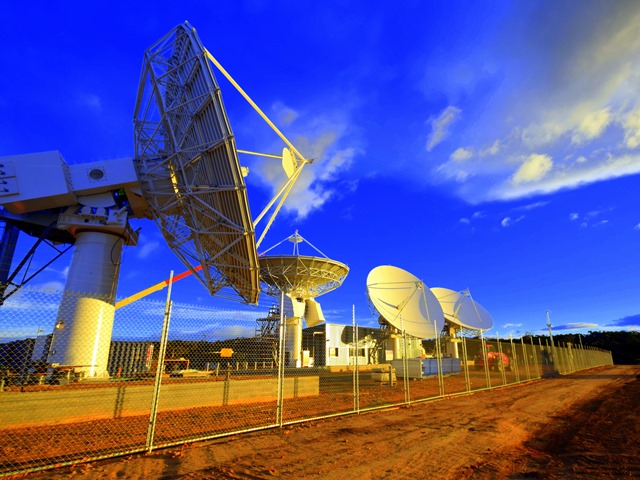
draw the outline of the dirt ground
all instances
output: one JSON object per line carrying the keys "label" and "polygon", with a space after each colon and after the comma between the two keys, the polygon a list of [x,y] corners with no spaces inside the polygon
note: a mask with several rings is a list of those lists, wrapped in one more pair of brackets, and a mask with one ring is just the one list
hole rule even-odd
{"label": "dirt ground", "polygon": [[433,478],[439,479],[608,478],[640,478],[640,366],[612,366],[486,391],[407,406],[309,422],[283,428],[227,437],[146,454],[108,460],[26,475],[30,479],[60,479],[75,475],[90,479],[268,479],[273,478],[378,479]]}

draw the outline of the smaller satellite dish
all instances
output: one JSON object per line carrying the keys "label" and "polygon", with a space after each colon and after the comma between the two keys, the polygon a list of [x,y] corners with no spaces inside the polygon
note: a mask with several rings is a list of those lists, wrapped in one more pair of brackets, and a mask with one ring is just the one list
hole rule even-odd
{"label": "smaller satellite dish", "polygon": [[493,319],[487,310],[469,296],[467,292],[460,292],[444,288],[435,287],[430,289],[441,304],[445,319],[459,326],[466,328],[485,331],[493,327]]}
{"label": "smaller satellite dish", "polygon": [[444,324],[443,310],[438,301],[429,288],[419,279],[410,273],[394,266],[380,266],[373,269],[367,277],[367,293],[375,308],[389,324],[397,329],[417,338],[432,338],[438,335]]}

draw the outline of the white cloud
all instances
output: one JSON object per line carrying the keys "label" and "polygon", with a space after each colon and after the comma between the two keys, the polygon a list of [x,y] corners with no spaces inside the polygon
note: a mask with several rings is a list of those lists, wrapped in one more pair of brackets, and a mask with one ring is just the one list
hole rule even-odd
{"label": "white cloud", "polygon": [[524,215],[520,216],[520,217],[513,219],[512,218],[508,216],[504,218],[501,222],[502,227],[506,228],[511,226],[519,222],[525,218]]}
{"label": "white cloud", "polygon": [[567,131],[567,127],[559,123],[550,122],[546,122],[541,124],[532,124],[521,130],[520,136],[524,145],[529,148],[538,148],[546,146],[554,142]]}
{"label": "white cloud", "polygon": [[299,113],[293,109],[285,105],[281,102],[275,102],[272,106],[272,110],[274,113],[274,120],[278,125],[282,125],[287,126],[294,122],[298,117]]}
{"label": "white cloud", "polygon": [[551,202],[547,201],[540,201],[528,204],[516,208],[513,210],[523,210],[528,211],[543,207],[549,204]]}
{"label": "white cloud", "polygon": [[38,289],[45,292],[51,293],[62,292],[64,288],[64,284],[62,282],[56,281],[50,281],[40,284],[37,285],[37,289]]}
{"label": "white cloud", "polygon": [[[340,180],[341,174],[350,168],[356,156],[363,154],[363,150],[353,145],[343,146],[349,129],[346,119],[339,117],[333,118],[325,117],[312,118],[298,128],[308,133],[293,138],[292,142],[305,158],[313,159],[313,163],[305,166],[282,209],[291,212],[299,219],[305,218],[313,211],[321,208],[332,198],[340,192],[353,191],[357,186],[357,182],[344,182]],[[286,177],[280,163],[276,161],[258,162],[252,169],[261,182],[267,184],[274,195],[284,184]]]}
{"label": "white cloud", "polygon": [[470,224],[470,220],[468,218],[464,218],[464,217],[459,219],[459,223]]}
{"label": "white cloud", "polygon": [[460,118],[461,110],[454,106],[450,105],[443,109],[437,117],[430,120],[431,132],[428,137],[426,149],[430,151],[436,146],[446,139],[449,135],[449,128]]}
{"label": "white cloud", "polygon": [[86,108],[94,111],[98,113],[102,111],[101,99],[98,95],[89,93],[80,93],[77,97],[76,102],[79,107]]}
{"label": "white cloud", "polygon": [[639,107],[627,114],[623,121],[624,137],[625,145],[630,149],[637,148],[640,144],[640,107]]}
{"label": "white cloud", "polygon": [[639,223],[635,225],[634,230],[636,230],[640,231],[640,223]]}
{"label": "white cloud", "polygon": [[[597,227],[605,225],[609,223],[608,219],[597,220],[597,218],[604,214],[612,211],[615,207],[604,208],[590,211],[583,215],[580,224],[581,228],[593,227]],[[580,214],[576,213],[570,213],[569,218],[572,221],[576,221],[580,219]]]}
{"label": "white cloud", "polygon": [[[588,184],[640,173],[640,100],[637,95],[640,76],[640,5],[634,2],[621,3],[614,11],[597,1],[586,3],[578,16],[568,6],[559,8],[551,16],[543,6],[535,7],[523,18],[513,15],[511,24],[476,43],[465,42],[464,56],[459,43],[452,44],[451,51],[458,54],[455,60],[444,58],[432,63],[421,87],[428,99],[443,97],[465,115],[465,120],[455,132],[456,140],[463,139],[464,143],[436,168],[426,171],[432,182],[448,184],[455,195],[472,204],[498,200],[511,200],[538,195],[548,195],[566,189],[580,188]],[[477,89],[481,86],[491,99],[478,104]],[[492,66],[486,69],[487,52],[491,52]],[[515,50],[527,52],[520,58],[512,56]],[[462,81],[455,82],[455,74],[460,70]],[[607,22],[600,21],[606,13]]]}
{"label": "white cloud", "polygon": [[501,140],[495,140],[493,144],[489,147],[481,151],[479,155],[482,157],[489,156],[493,156],[499,153],[501,149],[502,145],[500,141]]}
{"label": "white cloud", "polygon": [[610,157],[605,162],[591,163],[579,167],[560,169],[556,170],[554,174],[545,176],[541,181],[516,185],[511,182],[506,182],[488,191],[483,197],[487,199],[508,200],[521,198],[533,195],[550,194],[561,190],[574,188],[593,183],[612,179],[634,174],[640,173],[640,154],[634,156]]}
{"label": "white cloud", "polygon": [[457,149],[451,154],[450,159],[455,162],[462,162],[469,159],[473,156],[472,152],[470,149],[462,148],[462,147]]}
{"label": "white cloud", "polygon": [[137,257],[142,260],[149,258],[149,257],[161,247],[161,243],[157,241],[153,240],[148,240],[144,239],[147,240],[143,242],[139,242],[139,245],[137,249]]}
{"label": "white cloud", "polygon": [[516,185],[524,183],[530,183],[539,180],[546,175],[553,165],[552,159],[548,155],[538,154],[532,154],[527,159],[517,170],[512,177],[511,181]]}
{"label": "white cloud", "polygon": [[584,117],[573,132],[572,137],[572,143],[579,144],[592,140],[600,136],[610,122],[610,112],[608,108],[604,108],[590,113]]}

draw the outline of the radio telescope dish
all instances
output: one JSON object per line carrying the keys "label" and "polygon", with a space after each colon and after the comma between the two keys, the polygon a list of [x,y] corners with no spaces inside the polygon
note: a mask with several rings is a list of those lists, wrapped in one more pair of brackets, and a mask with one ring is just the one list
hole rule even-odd
{"label": "radio telescope dish", "polygon": [[444,288],[434,287],[431,290],[440,303],[442,307],[445,319],[461,327],[476,330],[486,331],[493,327],[493,319],[487,310],[478,303],[473,300],[467,292],[460,292]]}
{"label": "radio telescope dish", "polygon": [[[303,316],[309,328],[325,321],[320,304],[313,299],[341,286],[349,271],[349,267],[343,263],[330,259],[300,235],[296,232],[270,248],[259,256],[260,274],[264,292],[268,295],[287,297],[289,305],[285,306],[287,331],[287,342],[291,366],[297,367],[301,366],[302,330],[302,320]],[[265,255],[286,241],[293,243],[293,255]],[[323,257],[300,255],[299,247],[302,243],[306,243]]]}
{"label": "radio telescope dish", "polygon": [[437,336],[442,329],[444,321],[443,316],[443,311],[437,299],[426,285],[419,279],[410,273],[397,267],[384,265],[374,268],[367,277],[367,292],[370,299],[376,309],[388,323],[397,329],[417,338],[432,338]]}
{"label": "radio telescope dish", "polygon": [[149,215],[157,224],[170,248],[213,295],[225,287],[230,287],[247,303],[257,303],[260,290],[256,242],[242,170],[239,163],[235,142],[222,101],[221,94],[204,49],[194,29],[185,21],[146,50],[135,109],[135,165],[143,195],[149,205]]}
{"label": "radio telescope dish", "polygon": [[[327,257],[309,256],[300,255],[298,244],[304,242],[312,246],[318,253],[323,254],[296,232],[294,234],[269,249],[259,257],[260,271],[260,276],[263,283],[263,292],[271,296],[276,296],[283,292],[294,298],[311,299],[320,296],[341,286],[349,271],[349,266]],[[265,254],[286,240],[294,243],[294,253],[290,255],[267,255]]]}

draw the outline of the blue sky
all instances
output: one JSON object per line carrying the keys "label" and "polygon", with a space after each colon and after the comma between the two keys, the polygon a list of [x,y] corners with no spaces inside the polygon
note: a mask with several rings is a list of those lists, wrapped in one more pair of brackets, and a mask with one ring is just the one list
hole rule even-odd
{"label": "blue sky", "polygon": [[[296,230],[330,257],[348,264],[352,270],[341,288],[319,299],[329,322],[350,323],[353,304],[360,325],[377,324],[366,299],[366,276],[372,268],[388,263],[408,270],[430,286],[467,290],[494,316],[494,333],[517,335],[545,330],[548,309],[557,332],[640,328],[640,248],[640,176],[640,4],[632,1],[498,2],[252,2],[158,2],[143,7],[134,2],[40,2],[2,6],[0,100],[0,156],[59,149],[69,164],[133,156],[132,118],[144,50],[177,24],[187,20],[196,28],[203,43],[304,154],[314,158],[263,244],[266,249]],[[153,223],[144,221],[140,245],[125,250],[118,296],[126,296],[185,269],[167,248]],[[283,146],[221,75],[217,75],[238,148],[278,153]],[[241,159],[252,170],[247,180],[252,213],[257,214],[284,177],[278,161]],[[174,300],[185,304],[247,310],[241,305],[209,297],[194,279],[187,279],[175,285]],[[70,255],[33,281],[38,284],[63,285]],[[262,316],[273,300],[263,295],[254,316]]]}

